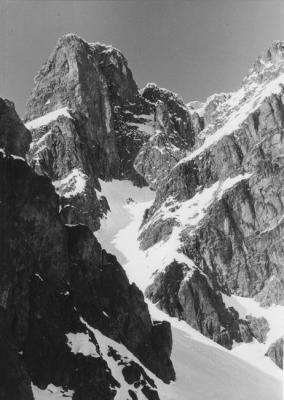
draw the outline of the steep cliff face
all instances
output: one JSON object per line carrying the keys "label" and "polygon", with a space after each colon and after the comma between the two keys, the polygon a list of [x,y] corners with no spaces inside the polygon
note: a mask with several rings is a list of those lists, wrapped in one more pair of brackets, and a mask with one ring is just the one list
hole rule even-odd
{"label": "steep cliff face", "polygon": [[0,98],[0,119],[1,129],[0,144],[0,148],[5,148],[9,152],[24,157],[29,147],[31,140],[31,134],[25,127],[16,112],[13,103],[9,100]]}
{"label": "steep cliff face", "polygon": [[[105,45],[88,43],[73,34],[62,37],[35,79],[35,86],[27,105],[26,119],[26,127],[32,131],[33,143],[29,153],[29,162],[38,173],[48,175],[56,184],[59,194],[65,197],[63,204],[68,223],[86,222],[93,230],[99,229],[99,220],[108,210],[107,202],[99,195],[100,187],[98,177],[107,180],[114,178],[131,179],[136,185],[145,185],[145,180],[133,169],[133,162],[142,144],[147,140],[152,128],[152,116],[153,106],[140,96],[126,60],[120,51]],[[149,126],[148,130],[138,130],[146,121]]]}
{"label": "steep cliff face", "polygon": [[[185,256],[185,264],[193,271],[201,271],[206,277],[208,289],[207,297],[212,299],[209,288],[228,294],[256,297],[264,305],[283,304],[284,273],[283,216],[283,183],[284,179],[283,150],[284,105],[283,76],[283,44],[276,42],[265,55],[258,60],[245,79],[242,88],[236,93],[211,96],[205,104],[189,104],[191,114],[198,114],[204,121],[204,129],[197,133],[194,148],[172,168],[163,184],[158,188],[155,201],[151,208],[145,213],[143,226],[140,234],[141,248],[150,252],[160,246],[161,252],[170,244],[173,260]],[[171,270],[170,266],[156,276],[154,283],[147,292],[151,299],[160,300],[160,306],[172,314],[180,313],[192,326],[196,326],[196,318],[186,314],[186,309],[191,306],[199,311],[202,285],[199,286],[199,296],[189,296],[193,289],[187,289],[187,300],[180,309],[170,311],[163,300],[166,295],[162,288],[164,282]],[[175,302],[180,305],[180,291],[184,291],[184,284],[180,283],[174,291]],[[196,274],[192,272],[192,277],[188,278],[189,285],[194,284]],[[210,337],[214,337],[215,332],[207,333]]]}
{"label": "steep cliff face", "polygon": [[192,147],[195,139],[193,122],[189,110],[180,98],[174,93],[168,90],[159,88],[156,84],[150,83],[141,91],[142,97],[155,104],[154,123],[154,132],[150,138],[141,149],[136,157],[134,164],[135,169],[141,174],[152,188],[157,188],[166,177],[176,163],[187,154],[185,150]]}
{"label": "steep cliff face", "polygon": [[158,307],[172,316],[183,320],[206,336],[211,338],[216,342],[230,349],[234,341],[237,343],[244,342],[250,342],[254,335],[252,331],[245,320],[240,320],[237,312],[233,309],[227,309],[223,303],[221,295],[209,284],[206,276],[202,274],[197,270],[193,272],[184,264],[180,264],[173,260],[173,263],[169,264],[162,273],[158,274],[153,283],[146,290],[145,295],[151,299]]}
{"label": "steep cliff face", "polygon": [[[60,200],[48,177],[37,175],[19,155],[9,155],[5,148],[0,151],[0,234],[1,238],[0,283],[1,316],[0,331],[0,349],[7,357],[1,357],[1,370],[5,379],[0,391],[0,399],[33,399],[30,382],[43,390],[49,385],[59,388],[65,397],[71,393],[74,399],[113,399],[120,391],[133,398],[141,392],[148,398],[159,398],[153,376],[142,364],[167,383],[174,378],[174,371],[169,358],[172,344],[170,325],[165,322],[152,322],[142,294],[135,284],[130,285],[125,273],[115,257],[105,252],[87,227],[82,225],[67,226],[59,214]],[[21,136],[27,131],[16,116],[10,119],[9,129],[16,138],[16,144],[21,142]],[[6,134],[0,123],[0,137]]]}

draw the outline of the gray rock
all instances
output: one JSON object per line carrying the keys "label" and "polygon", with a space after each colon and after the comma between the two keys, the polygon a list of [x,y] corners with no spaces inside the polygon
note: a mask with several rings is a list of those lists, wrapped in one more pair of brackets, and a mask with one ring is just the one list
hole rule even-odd
{"label": "gray rock", "polygon": [[0,148],[3,148],[7,151],[18,156],[24,157],[29,147],[31,139],[31,134],[25,127],[15,110],[14,105],[10,100],[0,98],[0,121],[1,127],[0,144]]}
{"label": "gray rock", "polygon": [[193,146],[194,142],[194,131],[190,112],[181,99],[175,94],[168,90],[159,88],[156,84],[147,84],[145,88],[141,91],[142,97],[155,104],[155,113],[154,117],[155,123],[155,132],[141,149],[136,157],[134,164],[135,169],[141,174],[152,188],[155,188],[163,182],[173,167],[185,154],[186,149]]}
{"label": "gray rock", "polygon": [[[226,340],[221,339],[221,331],[218,324],[221,317],[222,307],[217,307],[214,298],[218,292],[254,297],[264,306],[275,304],[284,304],[284,271],[283,212],[284,196],[283,187],[284,175],[283,152],[284,117],[284,89],[280,84],[278,92],[262,98],[255,98],[253,105],[245,114],[242,122],[228,128],[228,132],[203,150],[198,151],[199,147],[227,121],[231,121],[238,110],[233,94],[219,94],[211,96],[205,104],[193,103],[187,104],[191,114],[191,121],[195,121],[193,148],[187,147],[187,153],[197,150],[196,153],[173,166],[157,187],[155,202],[145,213],[140,235],[141,249],[150,250],[153,245],[170,237],[172,227],[182,225],[180,229],[180,251],[190,258],[210,284],[213,292],[208,291],[204,296],[203,280],[199,279],[195,289],[198,295],[192,296],[192,283],[181,283],[183,274],[177,279],[175,262],[167,267],[165,274],[158,276],[146,292],[148,296],[158,302],[165,311],[186,321],[206,335],[207,312],[214,303],[214,322],[210,323],[213,328],[209,336],[229,347],[236,328],[228,327]],[[254,95],[259,85],[269,85],[272,80],[284,72],[283,43],[276,42],[256,63],[243,81],[243,90],[246,95],[242,100],[241,105]],[[219,189],[226,179],[243,176],[247,178],[237,182],[220,196],[217,191],[202,217],[196,225],[175,220],[174,211],[186,202],[218,182]],[[240,335],[244,328],[251,333],[245,337],[253,336],[263,343],[268,328],[265,322],[252,319],[243,322],[234,316]],[[169,284],[171,274],[170,267],[176,283]],[[199,311],[202,317],[200,322],[196,316]],[[204,127],[200,130],[200,121],[204,122]]]}
{"label": "gray rock", "polygon": [[279,338],[277,341],[270,345],[270,346],[266,354],[265,355],[269,357],[279,368],[283,369],[283,338]]}
{"label": "gray rock", "polygon": [[255,338],[261,343],[265,343],[266,339],[268,333],[270,328],[268,323],[266,319],[263,317],[257,318],[250,315],[246,316],[246,318],[248,322],[249,327]]}
{"label": "gray rock", "polygon": [[252,333],[247,322],[239,319],[238,314],[234,309],[226,309],[221,296],[214,288],[206,276],[197,271],[191,272],[187,266],[175,261],[166,267],[164,272],[158,273],[153,282],[146,290],[145,295],[162,310],[172,316],[185,321],[191,326],[218,343],[230,349],[234,341],[239,342],[243,341],[249,343],[252,339]]}
{"label": "gray rock", "polygon": [[[283,93],[274,94],[263,102],[269,105],[271,118],[267,116],[267,108],[262,105],[258,112],[248,118],[239,129],[230,136],[226,136],[199,156],[187,162],[179,164],[173,169],[162,186],[158,188],[154,204],[148,211],[144,222],[148,226],[141,234],[141,247],[149,247],[149,237],[155,237],[155,242],[162,240],[163,227],[159,224],[158,229],[151,222],[152,217],[169,196],[173,196],[177,204],[193,197],[200,188],[205,188],[228,177],[249,172],[252,177],[238,183],[219,200],[216,200],[208,210],[205,217],[194,231],[185,229],[182,236],[183,250],[204,272],[213,271],[214,278],[220,289],[246,296],[255,296],[265,304],[271,304],[275,301],[279,304],[283,302],[283,244],[281,240],[283,228],[283,185],[284,173],[282,152],[283,148],[282,136],[284,119],[282,98]],[[165,218],[163,224],[169,223]]]}

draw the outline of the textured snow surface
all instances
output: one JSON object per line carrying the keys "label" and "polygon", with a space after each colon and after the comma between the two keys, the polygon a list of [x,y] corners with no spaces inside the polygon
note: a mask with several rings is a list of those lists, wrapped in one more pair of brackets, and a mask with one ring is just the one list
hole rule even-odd
{"label": "textured snow surface", "polygon": [[[138,236],[140,227],[145,209],[151,205],[151,202],[147,203],[141,204],[130,204],[124,207],[130,214],[131,218],[131,222],[115,236],[114,241],[115,246],[118,251],[116,254],[122,263],[130,281],[136,283],[143,292],[152,281],[155,273],[160,271],[175,259],[188,265],[194,267],[192,261],[182,254],[177,251],[180,243],[179,240],[179,231],[176,226],[167,242],[160,242],[147,251],[142,251],[139,246]],[[121,252],[125,256],[122,260],[120,256]]]}
{"label": "textured snow surface", "polygon": [[139,243],[137,239],[139,230],[145,210],[150,207],[154,199],[154,192],[147,188],[140,188],[136,187],[129,181],[118,181],[114,180],[110,182],[100,181],[102,189],[102,195],[106,195],[111,211],[101,223],[101,228],[95,234],[99,241],[105,249],[116,255],[119,261],[124,267],[131,282],[136,282],[143,291],[149,284],[152,278],[153,273],[164,267],[175,258],[182,262],[192,262],[185,256],[176,252],[179,241],[178,236],[172,235],[162,250],[162,253],[159,246],[153,246],[150,252],[144,252],[139,247]]}
{"label": "textured snow surface", "polygon": [[[282,373],[271,360],[264,356],[265,351],[254,343],[239,346],[229,351],[207,338],[184,322],[171,317],[157,309],[152,303],[148,302],[151,315],[154,320],[167,320],[172,324],[173,344],[172,358],[177,377],[176,382],[166,385],[155,377],[161,399],[168,400],[277,400],[282,399]],[[101,182],[102,192],[107,198],[110,204],[111,212],[103,222],[103,228],[95,234],[103,241],[103,246],[113,252],[122,264],[130,280],[138,285],[142,291],[148,286],[157,267],[166,264],[174,258],[183,257],[175,251],[180,244],[174,230],[169,240],[159,247],[154,246],[147,252],[143,252],[139,247],[138,237],[143,216],[146,208],[150,207],[154,199],[154,193],[147,188],[138,189],[127,181],[113,181],[107,183]],[[205,209],[214,192],[214,198],[219,197],[241,180],[250,178],[249,173],[225,180],[202,194],[203,198],[198,200]],[[281,326],[274,329],[270,319],[265,315],[271,325],[272,331],[269,335],[269,341],[282,330]],[[184,256],[180,261],[190,265],[191,261]],[[241,315],[249,313],[240,303],[239,307],[245,312]],[[259,313],[269,311],[258,306]],[[134,201],[127,201],[130,197]],[[236,296],[230,298],[232,302]]]}
{"label": "textured snow surface", "polygon": [[36,129],[42,126],[46,126],[47,125],[51,122],[55,120],[60,116],[64,116],[68,118],[72,118],[69,112],[67,107],[64,107],[51,112],[44,115],[31,121],[28,121],[25,125],[27,129]]}
{"label": "textured snow surface", "polygon": [[[120,262],[124,262],[126,259],[124,255],[119,251],[115,245],[115,238],[118,232],[127,227],[133,219],[133,216],[130,211],[131,205],[136,204],[143,204],[142,208],[145,208],[144,204],[151,204],[156,194],[148,188],[139,188],[133,185],[131,181],[123,180],[125,181],[114,180],[107,182],[99,180],[101,187],[101,192],[98,192],[98,196],[105,196],[110,207],[110,211],[105,218],[101,220],[101,226],[99,230],[95,232],[95,235],[101,244],[103,248],[117,256]],[[137,222],[140,223],[141,219]]]}
{"label": "textured snow surface", "polygon": [[159,310],[152,304],[148,302],[152,318],[162,320],[167,320],[171,323],[173,338],[173,349],[171,358],[176,372],[177,380],[169,385],[158,382],[159,393],[162,400],[168,400],[273,400],[278,400],[282,399],[282,384],[281,373],[278,368],[278,376],[271,376],[258,368],[249,364],[232,353],[204,336],[192,328],[184,322],[171,317]]}
{"label": "textured snow surface", "polygon": [[83,192],[85,188],[87,177],[81,170],[77,169],[73,169],[66,177],[60,180],[53,181],[52,183],[55,188],[56,192],[61,196],[63,196],[67,198],[71,197]]}

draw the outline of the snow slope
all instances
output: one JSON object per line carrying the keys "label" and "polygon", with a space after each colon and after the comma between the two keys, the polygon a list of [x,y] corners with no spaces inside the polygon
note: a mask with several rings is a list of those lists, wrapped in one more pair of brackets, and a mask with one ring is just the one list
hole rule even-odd
{"label": "snow slope", "polygon": [[[148,188],[139,188],[133,185],[130,181],[124,180],[125,181],[114,180],[107,182],[100,180],[101,192],[97,192],[98,196],[104,196],[107,198],[110,209],[110,211],[107,215],[101,222],[101,226],[99,230],[95,232],[95,235],[103,247],[108,251],[117,256],[118,260],[122,263],[126,261],[125,255],[115,245],[115,238],[118,232],[127,227],[132,220],[133,222],[133,216],[130,211],[133,204],[137,205],[142,204],[142,208],[138,208],[143,211],[147,208],[147,204],[151,204],[154,199],[155,193]],[[138,224],[142,220],[139,213],[139,219]],[[133,199],[136,203],[132,203]]]}
{"label": "snow slope", "polygon": [[234,354],[208,339],[192,328],[184,322],[171,317],[156,309],[153,304],[150,308],[152,316],[158,319],[166,319],[170,321],[172,326],[173,340],[173,346],[172,359],[176,373],[177,381],[169,385],[158,384],[159,393],[162,400],[277,400],[282,398],[282,388],[281,373],[273,377],[235,356]]}
{"label": "snow slope", "polygon": [[230,296],[223,294],[223,300],[227,307],[234,307],[238,312],[241,318],[245,319],[245,315],[251,315],[258,318],[263,317],[267,320],[270,329],[267,335],[265,343],[260,343],[255,340],[253,343],[246,343],[236,344],[231,352],[240,357],[257,366],[268,373],[274,376],[278,376],[279,369],[275,369],[275,366],[268,357],[262,357],[267,351],[270,345],[278,339],[284,334],[284,306],[276,305],[267,308],[261,307],[257,301],[251,298],[247,298],[234,295]]}
{"label": "snow slope", "polygon": [[[281,381],[275,377],[270,376],[248,364],[220,346],[205,337],[182,321],[170,317],[158,310],[153,304],[149,303],[150,311],[153,319],[166,320],[171,321],[173,336],[173,348],[172,359],[177,377],[176,381],[168,385],[164,383],[143,366],[149,377],[155,380],[161,400],[270,400],[281,400]],[[128,388],[136,393],[138,400],[145,400],[145,397],[141,391],[126,383],[122,374],[123,366],[119,360],[115,361],[109,354],[109,347],[113,348],[126,365],[131,359],[141,365],[138,359],[122,345],[103,335],[98,330],[91,327],[85,320],[81,319],[82,323],[94,334],[99,345],[101,354],[107,363],[113,376],[121,385],[116,395],[115,400],[127,400]],[[33,391],[36,400],[54,400],[66,398],[72,398],[72,391],[65,392],[62,388],[49,385],[44,391],[33,385]]]}
{"label": "snow slope", "polygon": [[[160,396],[164,400],[253,400],[277,400],[282,398],[282,373],[269,358],[264,357],[263,347],[260,343],[242,344],[231,351],[225,349],[196,331],[184,322],[170,317],[156,308],[152,303],[148,303],[152,318],[168,320],[172,324],[173,340],[173,348],[172,359],[177,377],[176,382],[166,385],[156,378]],[[138,189],[127,181],[113,181],[107,183],[101,182],[102,192],[107,198],[110,204],[111,211],[103,222],[102,228],[96,234],[104,247],[115,254],[125,269],[129,279],[137,284],[142,291],[148,286],[157,267],[167,263],[176,250],[174,235],[163,245],[151,252],[144,252],[139,249],[138,235],[144,212],[151,205],[155,195],[147,188]],[[272,319],[267,317],[270,313],[274,315],[274,320],[279,319],[284,311],[278,307],[273,310],[265,311],[252,299],[245,300],[234,297],[229,298],[231,303],[226,299],[228,306],[238,301],[239,306],[238,311],[242,310],[244,314],[251,313],[258,316],[263,312],[271,325],[273,333],[269,338],[273,337],[284,330],[282,324],[276,330],[271,323]],[[224,190],[228,190],[234,182],[224,183]],[[184,255],[184,262],[191,263]],[[127,201],[130,197],[134,201]]]}

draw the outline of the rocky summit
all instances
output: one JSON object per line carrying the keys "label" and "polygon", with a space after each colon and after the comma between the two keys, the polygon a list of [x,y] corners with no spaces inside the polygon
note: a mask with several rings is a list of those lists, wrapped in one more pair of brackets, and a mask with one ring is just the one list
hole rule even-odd
{"label": "rocky summit", "polygon": [[229,383],[236,371],[245,397],[266,400],[272,392],[278,400],[279,376],[283,363],[284,306],[284,243],[283,239],[284,169],[284,42],[276,42],[256,60],[236,92],[214,94],[204,102],[194,100],[186,103],[176,94],[151,82],[139,90],[124,54],[112,46],[99,43],[88,43],[73,33],[62,37],[37,75],[22,123],[10,101],[0,98],[0,226],[1,234],[0,289],[0,365],[5,384],[0,384],[0,400],[35,400],[64,398],[111,400],[169,400],[206,399],[199,377],[210,385],[222,378],[217,397],[239,400]]}

